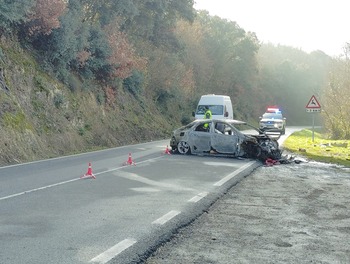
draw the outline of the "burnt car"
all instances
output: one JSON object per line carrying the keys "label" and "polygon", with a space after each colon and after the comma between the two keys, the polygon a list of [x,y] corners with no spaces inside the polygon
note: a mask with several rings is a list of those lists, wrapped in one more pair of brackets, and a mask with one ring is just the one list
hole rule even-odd
{"label": "burnt car", "polygon": [[223,154],[228,156],[258,159],[262,161],[269,159],[279,160],[281,157],[281,151],[278,142],[257,128],[254,127],[243,121],[228,119],[223,120],[209,119],[204,119],[200,120],[196,120],[184,126],[173,131],[170,143],[173,152],[183,154]]}

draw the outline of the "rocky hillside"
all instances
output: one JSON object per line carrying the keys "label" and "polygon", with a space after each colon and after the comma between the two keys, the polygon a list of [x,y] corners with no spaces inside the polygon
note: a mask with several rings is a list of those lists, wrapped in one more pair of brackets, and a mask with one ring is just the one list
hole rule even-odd
{"label": "rocky hillside", "polygon": [[113,147],[151,140],[169,138],[172,129],[177,126],[179,121],[175,119],[173,124],[169,123],[172,118],[163,116],[151,101],[147,101],[146,97],[136,98],[122,89],[108,91],[99,84],[83,81],[78,78],[72,78],[70,87],[65,86],[54,78],[54,74],[48,74],[41,70],[35,59],[18,44],[2,37],[0,41],[0,131],[0,166],[25,162],[99,149]]}

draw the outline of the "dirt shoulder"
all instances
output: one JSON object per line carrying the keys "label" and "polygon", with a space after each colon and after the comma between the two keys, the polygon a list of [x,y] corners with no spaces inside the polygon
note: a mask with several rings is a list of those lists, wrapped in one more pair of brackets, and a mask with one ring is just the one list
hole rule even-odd
{"label": "dirt shoulder", "polygon": [[298,164],[278,165],[270,167],[261,167],[232,188],[223,198],[218,201],[204,214],[191,224],[177,233],[172,240],[161,247],[144,263],[149,264],[172,263],[196,263],[200,264],[211,263],[350,263],[350,249],[349,245],[350,237],[350,170],[320,163],[305,162]]}

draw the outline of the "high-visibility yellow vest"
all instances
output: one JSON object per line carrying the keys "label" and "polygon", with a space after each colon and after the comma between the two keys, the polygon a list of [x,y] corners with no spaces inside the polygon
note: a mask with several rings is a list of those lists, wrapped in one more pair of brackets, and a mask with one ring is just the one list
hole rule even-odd
{"label": "high-visibility yellow vest", "polygon": [[204,119],[211,119],[212,118],[212,114],[211,110],[207,110],[205,113]]}

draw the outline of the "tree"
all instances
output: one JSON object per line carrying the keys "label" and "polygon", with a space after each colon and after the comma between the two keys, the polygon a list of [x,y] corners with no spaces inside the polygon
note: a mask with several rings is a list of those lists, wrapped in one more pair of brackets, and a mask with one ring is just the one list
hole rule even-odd
{"label": "tree", "polygon": [[42,49],[45,53],[46,60],[55,68],[58,76],[61,80],[66,81],[69,74],[69,69],[74,68],[79,63],[77,58],[81,51],[87,50],[89,46],[88,40],[90,32],[90,26],[83,21],[83,10],[79,0],[70,0],[68,3],[68,10],[60,19],[61,26],[53,30],[49,36],[40,36],[34,44],[40,45],[36,47]]}
{"label": "tree", "polygon": [[173,51],[178,48],[176,38],[174,35],[174,31],[176,23],[179,19],[183,19],[187,21],[193,21],[195,15],[193,7],[193,0],[149,0],[145,1],[134,1],[137,12],[134,16],[128,18],[121,25],[122,30],[128,32],[128,34],[134,38],[147,40],[158,47],[163,46],[168,46],[172,52]]}
{"label": "tree", "polygon": [[80,0],[84,10],[85,14],[84,19],[93,23],[100,23],[102,27],[103,27],[113,22],[117,17],[124,21],[128,19],[132,19],[136,15],[138,14],[137,3],[141,1],[135,0],[117,0],[119,1],[111,0],[98,0],[100,1],[92,0]]}
{"label": "tree", "polygon": [[[211,91],[206,87],[210,85],[210,79],[212,78],[213,70],[213,65],[214,61],[209,57],[206,47],[203,45],[204,41],[204,34],[206,30],[203,24],[197,19],[192,23],[184,20],[180,20],[177,24],[175,33],[177,38],[183,47],[183,51],[179,54],[183,55],[181,57],[184,63],[188,67],[193,79],[187,81],[191,84],[183,88],[188,90],[188,94],[194,95],[199,98],[200,95]],[[197,98],[195,98],[196,102],[197,104]],[[189,77],[187,74],[187,78]]]}
{"label": "tree", "polygon": [[35,0],[0,0],[0,27],[5,30],[13,29],[15,25],[27,20],[27,15],[35,3]]}
{"label": "tree", "polygon": [[[203,32],[202,45],[205,49],[205,53],[211,63],[211,68],[210,79],[205,85],[205,91],[218,94],[221,93],[231,96],[236,113],[248,113],[252,110],[249,106],[248,100],[251,94],[255,92],[257,75],[257,70],[256,55],[259,48],[259,44],[255,34],[244,31],[237,23],[216,17],[212,17],[206,12],[200,11],[197,17],[202,26]],[[254,104],[249,105],[254,106]]]}
{"label": "tree", "polygon": [[111,53],[108,59],[108,61],[112,68],[112,76],[117,78],[124,79],[131,76],[133,70],[143,70],[146,65],[146,60],[136,55],[135,51],[127,39],[127,35],[119,30],[119,26],[117,22],[115,22],[105,27],[106,36],[108,36],[108,42],[111,49]]}
{"label": "tree", "polygon": [[323,115],[325,119],[325,126],[328,132],[333,139],[350,139],[350,103],[349,105],[350,97],[350,44],[347,44],[344,50],[344,58],[339,58],[335,60],[333,66],[332,70],[330,74],[330,79],[329,84],[326,88],[324,95],[322,98],[323,105],[322,106],[323,111]]}
{"label": "tree", "polygon": [[112,51],[110,46],[108,42],[108,38],[104,30],[100,27],[99,23],[95,25],[91,25],[89,34],[88,43],[88,47],[87,49],[91,56],[89,58],[84,65],[84,67],[80,70],[85,76],[89,76],[89,78],[94,78],[98,80],[102,80],[111,75],[112,68],[110,64],[108,63],[108,59],[111,55]]}
{"label": "tree", "polygon": [[47,35],[51,33],[52,29],[59,28],[60,24],[59,19],[62,15],[66,9],[66,2],[63,0],[37,0],[32,12],[28,17],[29,17],[28,27],[30,35],[39,34],[41,33]]}
{"label": "tree", "polygon": [[[265,110],[267,105],[279,105],[287,119],[287,124],[292,125],[306,125],[310,124],[310,115],[305,112],[305,106],[312,95],[320,95],[323,88],[327,82],[327,75],[329,71],[329,67],[330,57],[323,53],[314,53],[308,54],[301,50],[281,45],[275,46],[271,44],[262,44],[258,54],[259,74],[259,86],[262,91],[259,105],[261,113]],[[315,121],[320,122],[319,117]]]}

